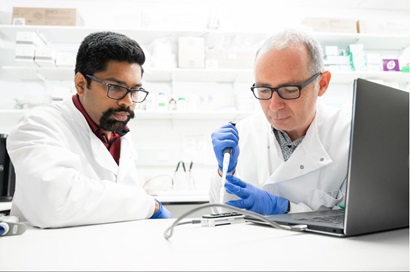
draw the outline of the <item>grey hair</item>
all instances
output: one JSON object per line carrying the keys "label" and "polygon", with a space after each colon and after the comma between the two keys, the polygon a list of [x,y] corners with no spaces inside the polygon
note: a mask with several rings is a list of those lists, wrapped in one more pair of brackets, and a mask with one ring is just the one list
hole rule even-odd
{"label": "grey hair", "polygon": [[310,73],[314,74],[323,71],[324,69],[323,57],[322,48],[319,42],[310,35],[307,31],[300,29],[287,29],[277,33],[272,36],[266,40],[258,50],[256,54],[256,58],[261,54],[273,49],[276,50],[281,50],[291,46],[296,46],[305,45],[309,55],[309,63],[307,68]]}

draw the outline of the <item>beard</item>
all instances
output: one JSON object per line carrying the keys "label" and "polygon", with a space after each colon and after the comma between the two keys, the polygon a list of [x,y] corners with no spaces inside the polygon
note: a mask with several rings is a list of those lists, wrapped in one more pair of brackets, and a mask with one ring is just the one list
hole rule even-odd
{"label": "beard", "polygon": [[[135,115],[133,111],[128,107],[121,107],[116,109],[112,108],[111,108],[104,112],[100,119],[99,126],[102,130],[107,131],[115,132],[118,133],[124,130],[127,124],[130,119],[134,118]],[[129,114],[127,119],[124,121],[120,121],[116,120],[111,117],[115,112],[126,112]]]}

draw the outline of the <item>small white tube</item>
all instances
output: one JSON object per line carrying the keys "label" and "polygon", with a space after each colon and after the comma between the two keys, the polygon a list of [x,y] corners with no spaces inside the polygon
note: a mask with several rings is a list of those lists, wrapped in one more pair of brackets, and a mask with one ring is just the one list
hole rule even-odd
{"label": "small white tube", "polygon": [[[221,184],[220,195],[220,203],[223,204],[224,204],[224,197],[223,199],[225,189],[224,188],[225,183],[226,181],[226,177],[228,170],[230,158],[230,152],[225,152],[224,155],[223,159],[222,172]],[[222,206],[220,209],[220,213],[222,213]]]}

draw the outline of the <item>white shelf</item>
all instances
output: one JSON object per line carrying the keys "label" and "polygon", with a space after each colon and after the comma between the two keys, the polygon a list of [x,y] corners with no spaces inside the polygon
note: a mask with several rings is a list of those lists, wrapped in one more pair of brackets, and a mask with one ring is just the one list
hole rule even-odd
{"label": "white shelf", "polygon": [[[4,40],[15,42],[16,34],[17,31],[34,31],[40,34],[46,40],[52,44],[60,43],[65,44],[78,44],[89,34],[93,32],[110,30],[126,34],[136,39],[139,43],[144,44],[148,43],[157,38],[166,38],[164,37],[174,38],[183,36],[198,37],[209,35],[221,34],[226,35],[242,35],[256,37],[263,39],[269,37],[272,33],[257,31],[252,32],[248,31],[241,32],[228,30],[192,29],[162,29],[150,28],[130,29],[120,28],[104,29],[74,26],[58,26],[0,25],[0,38]],[[355,33],[335,33],[317,32],[313,34],[323,45],[338,45],[342,48],[351,43],[363,43],[366,49],[378,49],[399,50],[404,48],[409,45],[409,39],[408,35],[394,34],[377,34]]]}
{"label": "white shelf", "polygon": [[36,32],[50,44],[80,44],[83,39],[90,33],[100,31],[107,31],[109,30],[122,33],[136,39],[141,44],[146,44],[157,38],[175,38],[181,36],[188,36],[199,37],[204,35],[207,33],[207,29],[201,30],[192,30],[188,29],[184,30],[166,29],[121,29],[115,28],[111,29],[101,28],[102,29],[77,26],[47,26],[15,25],[0,25],[0,37],[4,40],[15,42],[17,31],[32,31]]}
{"label": "white shelf", "polygon": [[255,112],[243,111],[204,111],[192,112],[194,111],[186,112],[174,112],[170,111],[162,112],[138,111],[135,111],[135,120],[149,120],[154,119],[167,120],[165,119],[174,120],[199,120],[203,119],[210,120],[208,119],[220,120],[218,119],[225,120],[238,120],[243,118]]}
{"label": "white shelf", "polygon": [[[253,74],[252,70],[244,69],[183,69],[179,68],[169,69],[144,68],[143,80],[149,82],[153,81],[157,82],[166,81],[194,81],[217,82],[226,82],[243,81],[251,82],[253,79]],[[22,80],[37,80],[42,79],[59,81],[60,80],[73,80],[74,76],[74,67],[43,67],[21,66],[2,66],[2,71],[7,74],[9,79]]]}
{"label": "white shelf", "polygon": [[[143,80],[150,82],[190,81],[201,82],[253,82],[253,73],[251,69],[215,69],[162,69],[145,67],[145,74]],[[382,34],[344,33],[333,33],[317,32],[313,35],[321,42],[322,46],[329,45],[336,45],[340,48],[345,48],[352,43],[363,43],[365,50],[379,50],[398,51],[408,46],[410,42],[408,35]],[[16,31],[35,31],[51,44],[59,45],[64,44],[74,44],[78,46],[85,36],[96,31],[108,30],[88,27],[56,26],[34,26],[0,25],[0,39],[9,43],[15,43]],[[140,44],[145,45],[157,38],[169,37],[174,38],[185,36],[202,37],[209,35],[241,35],[248,36],[262,40],[273,34],[259,31],[253,32],[240,32],[228,30],[192,29],[119,29],[114,28],[110,30],[123,33],[137,40]],[[74,74],[74,67],[45,67],[19,66],[19,64],[3,63],[1,71],[9,80],[30,81],[43,79],[50,80],[73,80]],[[409,78],[408,74],[397,72],[333,72],[332,83],[350,83],[357,77],[395,81],[399,83],[409,83]]]}
{"label": "white shelf", "polygon": [[392,81],[398,83],[410,83],[410,73],[398,72],[391,71],[377,72],[356,71],[348,72],[337,72],[335,71],[330,73],[332,74],[331,81],[333,83],[339,83],[341,84],[354,82],[352,81],[357,78],[372,79],[376,79],[386,81]]}
{"label": "white shelf", "polygon": [[[145,68],[143,80],[149,82],[174,81],[212,82],[247,82],[252,85],[253,79],[253,71],[250,69],[182,69],[178,68],[170,69],[155,69]],[[2,66],[3,73],[7,73],[9,79],[13,78],[17,80],[27,81],[30,80],[37,80],[44,78],[47,80],[53,80],[57,81],[62,80],[66,81],[73,80],[74,76],[74,67],[36,67],[14,66]],[[378,79],[388,81],[394,81],[398,83],[408,83],[410,80],[410,74],[401,72],[358,72],[352,71],[346,72],[332,71],[332,83],[349,83],[359,77],[367,79]]]}
{"label": "white shelf", "polygon": [[[190,111],[186,112],[168,111],[161,112],[153,111],[135,111],[135,120],[155,120],[153,119],[164,120],[168,119],[171,120],[187,120],[210,119],[220,120],[230,119],[235,120],[240,119],[255,112],[250,111],[196,111],[198,112]],[[10,109],[0,109],[0,116],[7,116],[8,119],[13,121],[17,120],[30,110],[24,109],[20,110]]]}

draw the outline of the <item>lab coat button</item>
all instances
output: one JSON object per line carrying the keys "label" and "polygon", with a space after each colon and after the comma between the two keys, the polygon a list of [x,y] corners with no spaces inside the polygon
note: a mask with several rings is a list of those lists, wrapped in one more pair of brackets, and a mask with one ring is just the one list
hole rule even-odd
{"label": "lab coat button", "polygon": [[324,158],[320,158],[320,161],[323,162],[324,160]]}
{"label": "lab coat button", "polygon": [[304,169],[304,166],[302,165],[300,165],[300,169]]}

